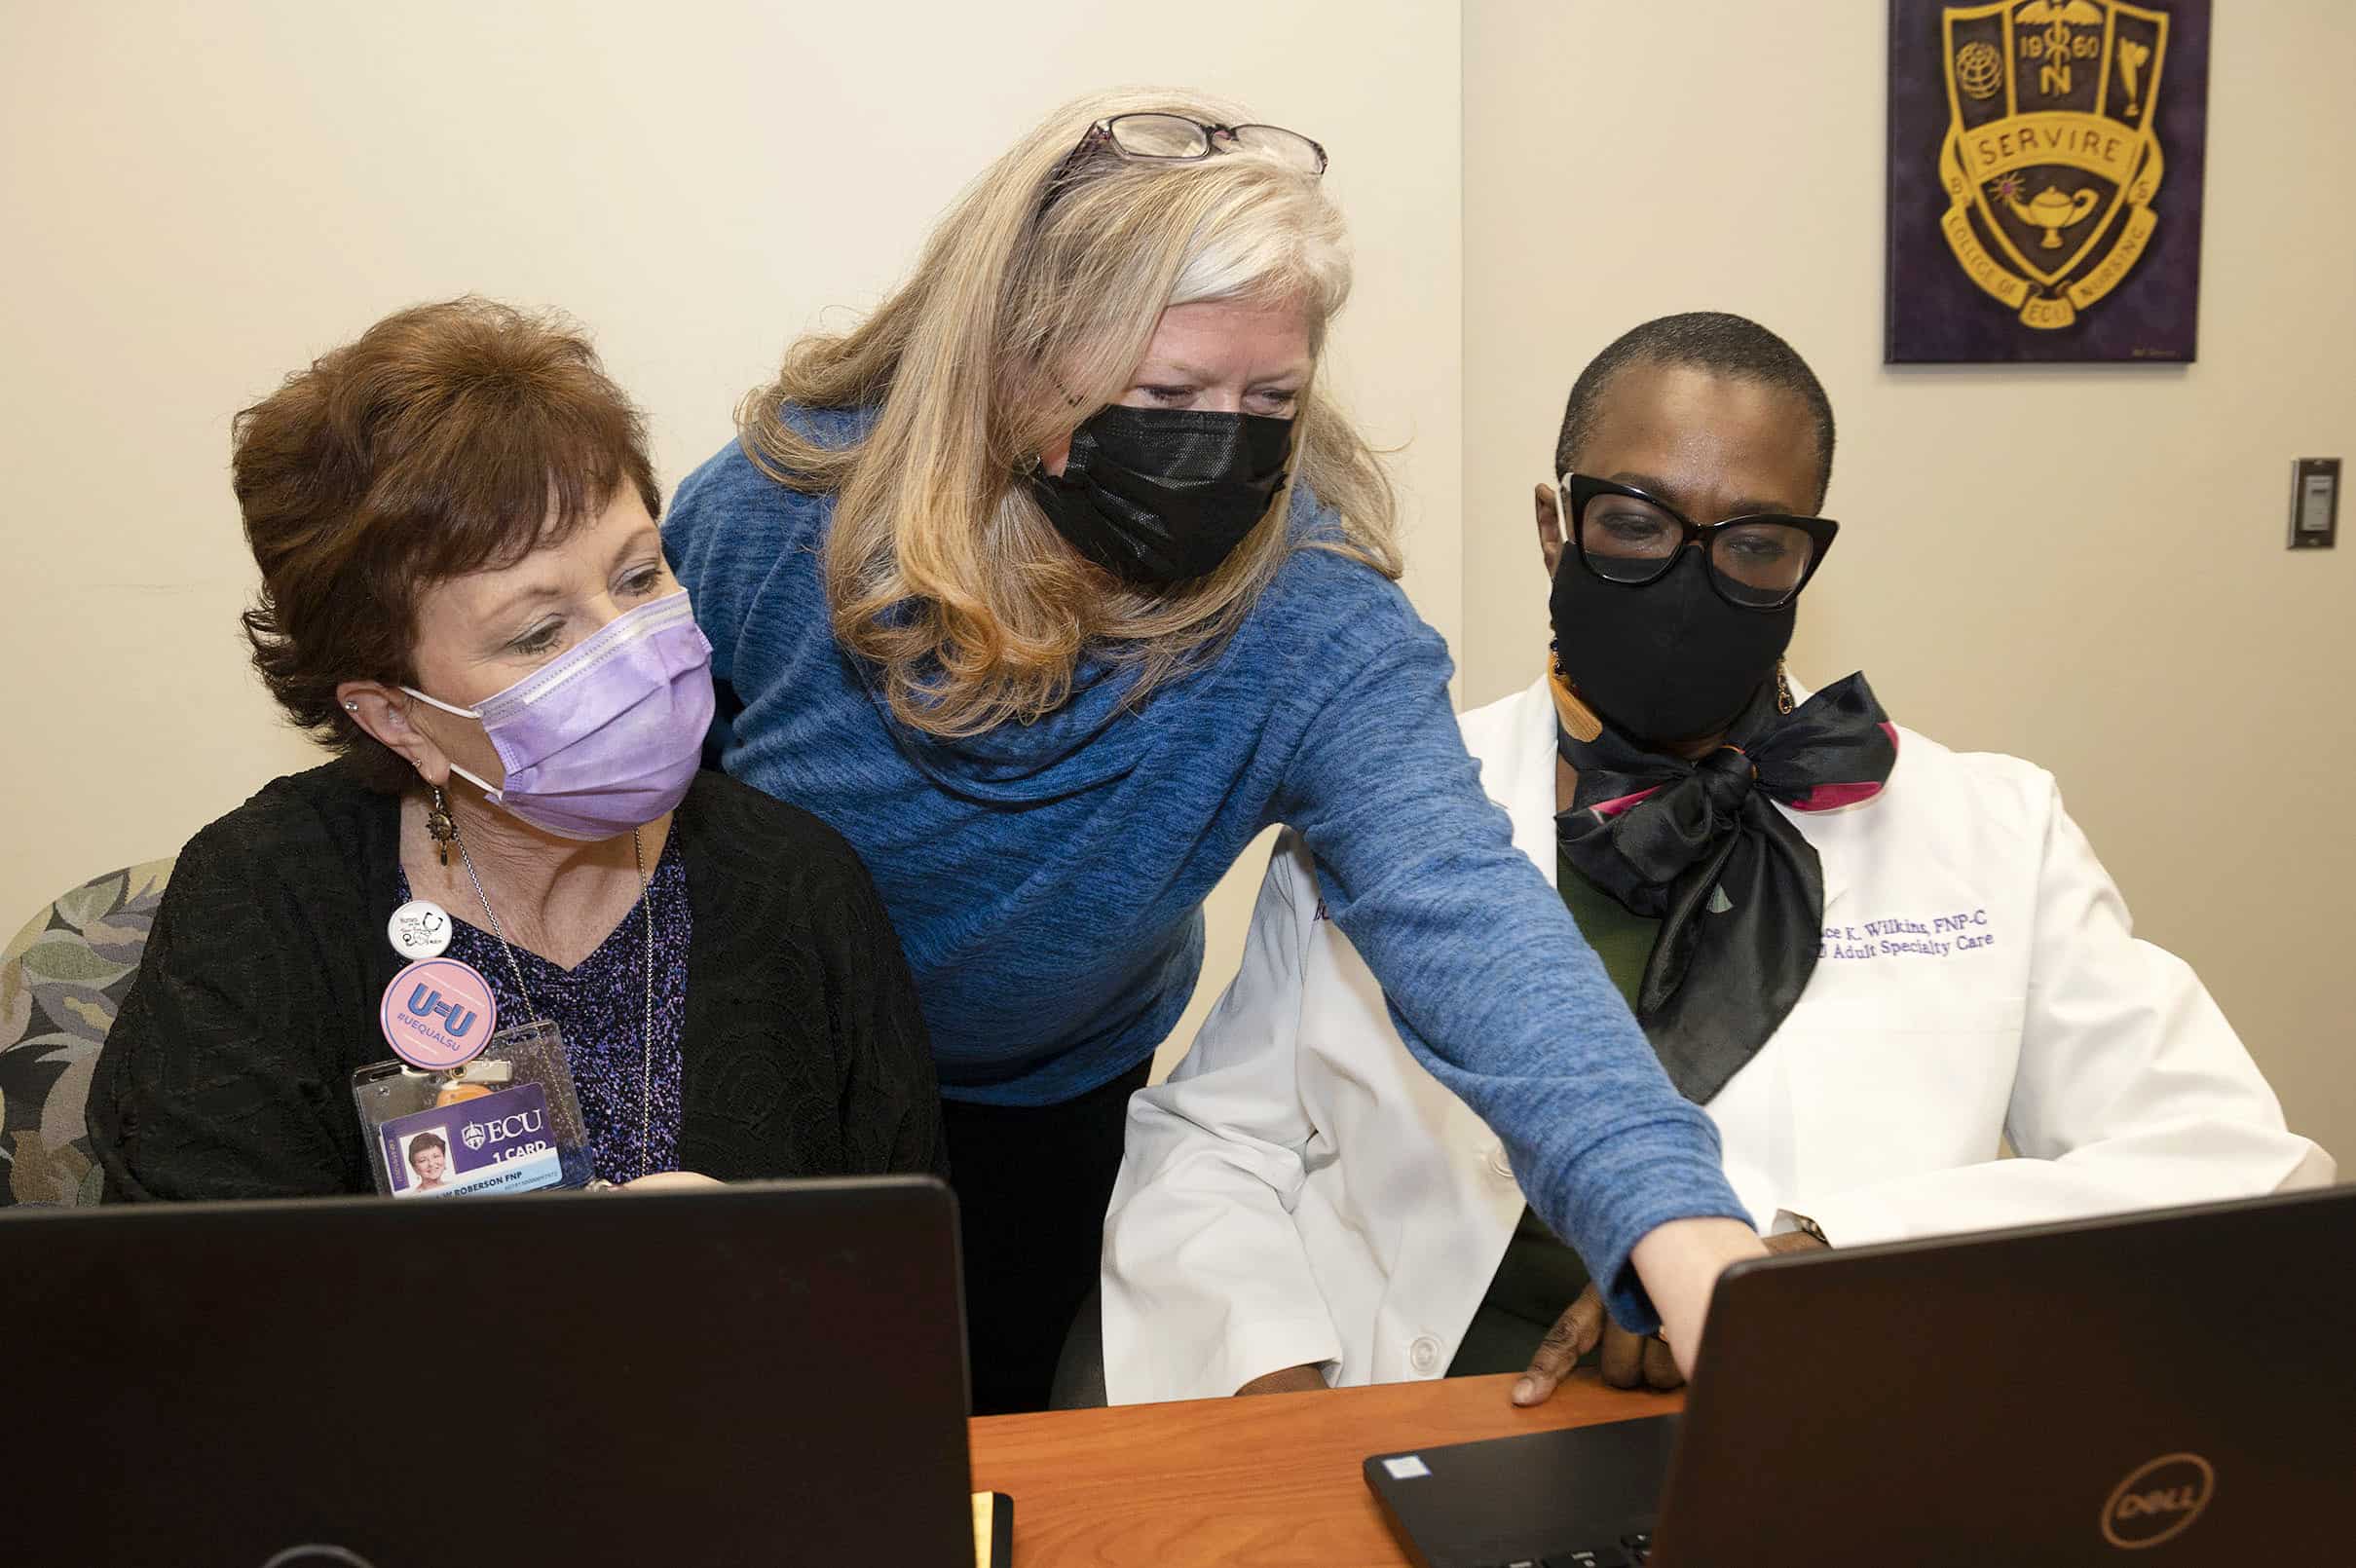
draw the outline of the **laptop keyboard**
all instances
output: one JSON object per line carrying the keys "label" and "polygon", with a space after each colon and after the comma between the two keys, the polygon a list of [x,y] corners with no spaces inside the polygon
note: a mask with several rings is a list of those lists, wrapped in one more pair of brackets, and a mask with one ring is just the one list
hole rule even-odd
{"label": "laptop keyboard", "polygon": [[1550,1554],[1544,1557],[1516,1559],[1498,1564],[1496,1568],[1641,1568],[1650,1562],[1652,1542],[1648,1532],[1627,1535],[1617,1544]]}

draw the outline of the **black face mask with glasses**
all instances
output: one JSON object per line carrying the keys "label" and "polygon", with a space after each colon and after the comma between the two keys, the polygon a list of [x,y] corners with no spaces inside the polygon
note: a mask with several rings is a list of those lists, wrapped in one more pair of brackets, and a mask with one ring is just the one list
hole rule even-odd
{"label": "black face mask with glasses", "polygon": [[1630,739],[1658,743],[1688,741],[1720,732],[1739,719],[1776,668],[1794,631],[1797,597],[1828,551],[1839,526],[1826,518],[1757,514],[1699,526],[1640,489],[1568,472],[1558,485],[1568,542],[1556,570],[1550,604],[1558,672],[1580,696]]}
{"label": "black face mask with glasses", "polygon": [[[1135,586],[1165,589],[1215,573],[1263,520],[1286,478],[1292,421],[1233,413],[1107,405],[1074,429],[1067,466],[1060,476],[1036,470],[1028,479],[1031,493],[1060,534],[1090,561]],[[1328,159],[1320,144],[1291,131],[1265,125],[1222,126],[1173,113],[1132,113],[1098,121],[1049,175],[1039,207],[1041,218],[1102,160],[1187,162],[1231,153],[1260,157],[1310,177],[1322,176]]]}

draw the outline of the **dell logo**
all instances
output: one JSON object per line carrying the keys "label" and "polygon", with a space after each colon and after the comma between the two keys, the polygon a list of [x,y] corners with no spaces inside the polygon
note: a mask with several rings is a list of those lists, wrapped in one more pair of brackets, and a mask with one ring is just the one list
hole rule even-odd
{"label": "dell logo", "polygon": [[310,1544],[287,1549],[269,1558],[262,1568],[373,1568],[366,1559],[341,1547],[323,1544]]}
{"label": "dell logo", "polygon": [[2132,1549],[2158,1545],[2181,1534],[2198,1518],[2214,1495],[2215,1479],[2212,1466],[2197,1454],[2178,1453],[2158,1457],[2136,1470],[2121,1481],[2105,1504],[2101,1521],[2103,1536],[2113,1547]]}

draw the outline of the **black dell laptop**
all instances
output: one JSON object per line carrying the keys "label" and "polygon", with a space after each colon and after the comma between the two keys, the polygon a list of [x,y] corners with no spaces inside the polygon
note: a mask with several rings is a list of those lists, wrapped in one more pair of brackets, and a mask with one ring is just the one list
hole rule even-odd
{"label": "black dell laptop", "polygon": [[1365,1474],[1397,1533],[1420,1568],[1922,1568],[2113,1564],[2150,1568],[2356,1563],[2356,1188],[1745,1262],[1719,1283],[1684,1414],[1374,1456]]}
{"label": "black dell laptop", "polygon": [[406,1205],[369,1198],[10,1213],[0,1218],[0,1344],[6,1344],[8,1434],[0,1474],[9,1557],[25,1564],[264,1568],[448,1568],[452,1565],[856,1564],[970,1568],[976,1548],[967,1447],[967,1386],[954,1199],[929,1177],[756,1184],[656,1195],[555,1193]]}

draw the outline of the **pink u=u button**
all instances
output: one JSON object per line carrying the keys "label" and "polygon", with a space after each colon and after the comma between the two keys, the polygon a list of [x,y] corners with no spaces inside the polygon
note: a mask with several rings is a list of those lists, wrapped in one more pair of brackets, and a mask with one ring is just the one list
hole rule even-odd
{"label": "pink u=u button", "polygon": [[398,1057],[421,1069],[439,1070],[462,1065],[482,1052],[496,1027],[497,1004],[485,978],[474,967],[452,957],[432,957],[410,964],[396,975],[383,995],[379,1022],[389,1044]]}

